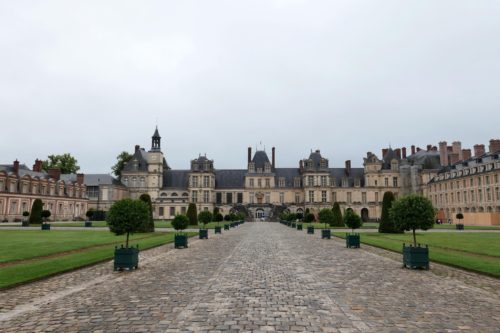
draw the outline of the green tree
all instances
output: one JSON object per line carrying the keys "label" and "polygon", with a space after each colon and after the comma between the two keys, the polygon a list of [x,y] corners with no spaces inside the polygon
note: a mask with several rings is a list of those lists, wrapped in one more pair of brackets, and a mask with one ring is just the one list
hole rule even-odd
{"label": "green tree", "polygon": [[218,207],[214,207],[213,212],[213,216],[215,217],[218,213],[219,215],[219,211],[220,212]]}
{"label": "green tree", "polygon": [[297,219],[302,220],[304,216],[303,213],[299,213],[301,212],[297,213],[296,214]]}
{"label": "green tree", "polygon": [[203,211],[198,214],[198,221],[202,223],[203,225],[204,228],[208,222],[209,223],[212,221],[213,217],[212,213],[209,211]]}
{"label": "green tree", "polygon": [[355,231],[353,230],[361,227],[363,223],[361,217],[351,210],[347,210],[343,218],[343,223],[347,226],[352,229],[352,233],[353,232]]}
{"label": "green tree", "polygon": [[77,164],[77,160],[72,156],[68,153],[61,155],[49,155],[47,160],[42,161],[42,169],[47,171],[51,168],[59,168],[62,174],[67,174],[76,173],[81,168]]}
{"label": "green tree", "polygon": [[141,229],[142,232],[154,232],[155,228],[154,225],[153,212],[153,208],[151,198],[149,194],[144,193],[140,195],[139,200],[140,200],[144,202],[148,205],[149,213],[149,219],[145,220],[142,228]]}
{"label": "green tree", "polygon": [[399,233],[403,231],[397,229],[393,221],[390,217],[389,213],[394,201],[395,201],[395,197],[393,192],[388,191],[384,193],[381,218],[379,224],[379,233]]}
{"label": "green tree", "polygon": [[46,222],[49,217],[51,216],[51,212],[48,210],[42,210],[41,215],[43,221]]}
{"label": "green tree", "polygon": [[183,230],[187,228],[189,221],[188,217],[184,215],[176,215],[172,221],[171,223],[175,230],[180,231],[178,230]]}
{"label": "green tree", "polygon": [[223,221],[224,217],[221,213],[216,213],[218,214],[214,215],[214,219],[216,222],[220,222]]}
{"label": "green tree", "polygon": [[459,221],[459,224],[460,222],[464,217],[462,213],[458,213],[457,212],[456,217]]}
{"label": "green tree", "polygon": [[304,222],[307,223],[313,222],[315,221],[315,217],[314,214],[310,213],[306,213],[304,218]]}
{"label": "green tree", "polygon": [[31,213],[29,219],[29,223],[32,224],[40,224],[42,221],[42,217],[41,213],[43,209],[43,204],[41,199],[35,199],[32,206]]}
{"label": "green tree", "polygon": [[121,180],[121,174],[124,168],[125,164],[126,163],[130,161],[133,156],[127,152],[123,151],[117,156],[117,160],[116,164],[111,167],[112,170],[114,175],[118,177],[119,180]]}
{"label": "green tree", "polygon": [[88,220],[89,220],[93,217],[94,213],[95,212],[93,208],[89,208],[91,209],[87,210],[86,214],[85,214]]}
{"label": "green tree", "polygon": [[339,202],[335,202],[332,208],[333,216],[333,222],[331,225],[331,226],[342,227],[344,226],[342,214],[340,207],[341,206],[337,203]]}
{"label": "green tree", "polygon": [[396,227],[401,230],[413,231],[414,246],[417,246],[415,229],[427,230],[434,226],[435,210],[430,200],[422,196],[411,194],[412,195],[405,196],[394,202],[390,210],[389,215],[394,222]]}
{"label": "green tree", "polygon": [[323,208],[325,209],[321,209],[319,213],[319,220],[320,222],[325,224],[325,228],[326,228],[328,223],[328,225],[332,225],[334,220],[334,215],[331,209]]}
{"label": "green tree", "polygon": [[186,215],[189,221],[189,225],[196,225],[198,224],[197,217],[197,208],[195,204],[194,203],[190,203],[188,206],[188,209]]}
{"label": "green tree", "polygon": [[117,235],[121,235],[126,234],[126,243],[124,246],[128,248],[129,240],[129,236],[131,233],[140,232],[145,220],[149,219],[149,207],[144,201],[138,200],[133,200],[127,198],[115,202],[111,207],[107,215],[106,220],[111,232],[115,233]]}

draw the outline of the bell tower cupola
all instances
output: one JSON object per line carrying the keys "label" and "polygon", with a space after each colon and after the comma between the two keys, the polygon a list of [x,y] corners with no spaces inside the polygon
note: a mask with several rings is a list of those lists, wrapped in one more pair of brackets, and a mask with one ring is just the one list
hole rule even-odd
{"label": "bell tower cupola", "polygon": [[161,151],[161,137],[159,134],[158,128],[156,127],[154,134],[152,137],[152,142],[151,151]]}

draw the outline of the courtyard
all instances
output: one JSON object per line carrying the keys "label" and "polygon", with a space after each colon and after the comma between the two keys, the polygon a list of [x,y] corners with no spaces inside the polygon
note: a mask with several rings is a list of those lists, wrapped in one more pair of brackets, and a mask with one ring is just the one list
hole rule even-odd
{"label": "courtyard", "polygon": [[192,240],[188,249],[176,250],[169,244],[141,252],[140,270],[130,272],[113,272],[109,261],[4,291],[0,300],[0,332],[241,332],[245,331],[318,332],[497,332],[500,325],[500,280],[433,263],[430,271],[401,269],[400,255],[364,245],[359,249],[346,249],[343,239],[321,240],[318,234],[309,235],[276,223],[247,223],[220,235],[211,235],[208,240]]}

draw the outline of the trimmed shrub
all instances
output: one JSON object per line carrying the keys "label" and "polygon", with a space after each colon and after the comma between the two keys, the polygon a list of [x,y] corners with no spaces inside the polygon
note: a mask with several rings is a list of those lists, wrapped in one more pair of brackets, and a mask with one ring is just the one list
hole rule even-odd
{"label": "trimmed shrub", "polygon": [[149,213],[149,219],[145,220],[143,225],[141,229],[142,232],[154,232],[155,228],[154,229],[153,209],[151,198],[149,194],[141,194],[139,198],[139,200],[143,201],[144,202],[148,205]]}
{"label": "trimmed shrub", "polygon": [[125,247],[128,248],[129,238],[129,234],[139,232],[143,225],[145,220],[149,219],[149,208],[147,204],[140,200],[134,200],[126,198],[115,202],[111,207],[107,215],[106,221],[110,229],[110,231],[118,235],[126,234],[126,242]]}
{"label": "trimmed shrub", "polygon": [[184,215],[176,215],[172,221],[171,223],[175,230],[180,231],[185,229],[188,227],[189,219]]}
{"label": "trimmed shrub", "polygon": [[51,216],[51,212],[48,210],[42,210],[41,215],[43,221],[46,222],[47,222],[48,218]]}
{"label": "trimmed shrub", "polygon": [[188,209],[186,215],[189,221],[189,225],[196,225],[198,224],[197,215],[197,208],[195,204],[193,203],[191,203],[188,205]]}
{"label": "trimmed shrub", "polygon": [[[334,215],[331,209],[323,208],[325,209],[321,209],[319,213],[319,220],[320,222],[325,224],[325,229],[327,225],[327,224],[332,226],[333,222]],[[307,214],[306,217],[307,219]]]}
{"label": "trimmed shrub", "polygon": [[332,208],[333,217],[333,221],[331,225],[330,223],[331,226],[339,227],[343,227],[344,225],[342,214],[340,207],[341,206],[337,203],[339,202],[335,202]]}
{"label": "trimmed shrub", "polygon": [[345,225],[352,229],[353,233],[355,231],[353,230],[361,227],[363,223],[361,217],[354,212],[355,211],[351,211],[347,210],[345,214],[343,220]]}
{"label": "trimmed shrub", "polygon": [[315,217],[314,214],[310,213],[307,213],[304,218],[304,222],[308,223],[313,222],[315,221]]}
{"label": "trimmed shrub", "polygon": [[220,213],[216,213],[218,214],[214,215],[214,221],[219,222],[220,222],[224,220],[224,216]]}
{"label": "trimmed shrub", "polygon": [[395,199],[394,193],[389,191],[384,193],[383,199],[382,212],[380,221],[379,226],[379,233],[401,233],[402,230],[397,229],[394,222],[391,218],[389,213]]}
{"label": "trimmed shrub", "polygon": [[198,214],[198,221],[202,223],[203,225],[204,228],[206,224],[211,222],[213,217],[212,213],[209,211],[203,211]]}
{"label": "trimmed shrub", "polygon": [[42,215],[41,215],[43,208],[43,204],[41,199],[35,199],[32,207],[30,216],[29,221],[30,224],[38,224],[42,223]]}

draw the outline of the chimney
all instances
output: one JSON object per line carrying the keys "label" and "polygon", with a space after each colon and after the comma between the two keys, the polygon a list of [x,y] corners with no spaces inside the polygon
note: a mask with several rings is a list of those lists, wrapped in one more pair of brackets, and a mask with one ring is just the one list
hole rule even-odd
{"label": "chimney", "polygon": [[463,160],[467,160],[471,158],[472,154],[471,153],[471,149],[463,149],[462,152]]}
{"label": "chimney", "polygon": [[81,174],[77,174],[77,182],[79,185],[83,185],[84,181],[84,174],[80,173]]}
{"label": "chimney", "polygon": [[459,155],[455,153],[450,153],[452,154],[449,154],[450,165],[451,163],[452,165],[456,163],[460,160],[459,157]]}
{"label": "chimney", "polygon": [[427,151],[431,151],[432,147],[431,143],[430,145],[429,143],[426,148],[427,148]]}
{"label": "chimney", "polygon": [[439,149],[435,146],[433,146],[432,149],[432,151],[437,152],[438,150]]}
{"label": "chimney", "polygon": [[385,158],[386,155],[388,151],[389,150],[385,148],[383,149],[382,150],[382,159]]}
{"label": "chimney", "polygon": [[135,152],[138,152],[140,148],[140,146],[139,145],[135,145]]}
{"label": "chimney", "polygon": [[500,140],[498,139],[492,139],[488,142],[490,142],[489,147],[489,151],[490,153],[494,153],[500,151]]}
{"label": "chimney", "polygon": [[404,147],[402,149],[402,158],[405,159],[406,159],[407,155],[407,149],[408,148]]}
{"label": "chimney", "polygon": [[419,148],[418,146],[416,149],[417,152],[420,152],[421,150],[420,146]]}
{"label": "chimney", "polygon": [[35,159],[35,164],[33,166],[33,171],[36,172],[42,172],[42,160]]}
{"label": "chimney", "polygon": [[477,157],[481,156],[485,154],[485,146],[482,144],[478,144],[474,145],[474,156]]}
{"label": "chimney", "polygon": [[448,161],[448,149],[446,140],[441,142],[439,142],[440,162],[441,166],[446,166],[449,164]]}
{"label": "chimney", "polygon": [[411,153],[412,155],[416,153],[415,145],[412,145],[411,148]]}
{"label": "chimney", "polygon": [[401,150],[402,149],[399,148],[395,149],[395,152],[399,160],[400,158],[401,160]]}
{"label": "chimney", "polygon": [[49,168],[48,172],[49,176],[57,181],[60,180],[61,171],[60,168]]}
{"label": "chimney", "polygon": [[248,147],[248,163],[252,162],[251,161],[252,149],[251,147]]}
{"label": "chimney", "polygon": [[19,173],[19,161],[16,159],[13,163],[13,171],[17,176]]}
{"label": "chimney", "polygon": [[272,170],[276,169],[275,168],[275,147],[272,147]]}
{"label": "chimney", "polygon": [[345,161],[345,172],[347,176],[349,176],[351,172],[351,162],[352,161],[349,160]]}
{"label": "chimney", "polygon": [[303,160],[300,160],[299,163],[299,170],[301,174],[303,173],[304,169]]}
{"label": "chimney", "polygon": [[459,141],[454,141],[452,144],[452,150],[454,154],[457,154],[458,158],[458,160],[462,160],[463,158],[462,150],[461,146],[461,142]]}

